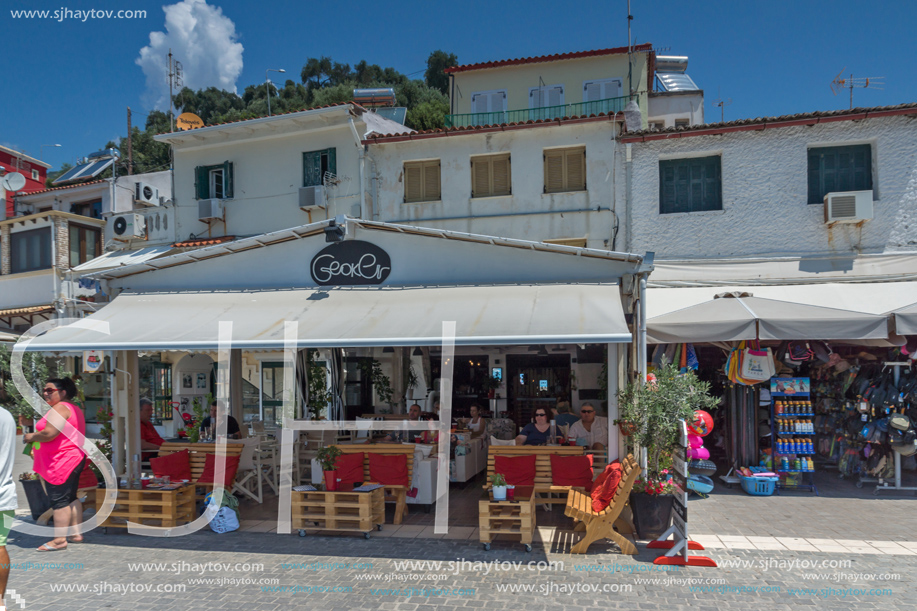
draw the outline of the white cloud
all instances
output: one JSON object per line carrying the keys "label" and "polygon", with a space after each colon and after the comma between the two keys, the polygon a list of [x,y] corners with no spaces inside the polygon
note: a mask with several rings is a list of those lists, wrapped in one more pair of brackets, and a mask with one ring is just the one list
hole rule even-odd
{"label": "white cloud", "polygon": [[164,6],[166,32],[150,32],[150,45],[142,48],[135,63],[141,67],[146,77],[147,89],[143,99],[149,106],[167,110],[169,87],[167,73],[169,49],[183,67],[183,85],[195,90],[211,86],[236,92],[236,82],[243,68],[243,45],[236,42],[237,36],[234,21],[223,15],[221,7],[208,5],[206,0],[183,0],[175,4]]}

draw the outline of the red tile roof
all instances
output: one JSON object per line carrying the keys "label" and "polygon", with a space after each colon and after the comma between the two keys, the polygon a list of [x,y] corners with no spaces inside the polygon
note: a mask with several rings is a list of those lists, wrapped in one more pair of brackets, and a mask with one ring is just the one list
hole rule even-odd
{"label": "red tile roof", "polygon": [[23,196],[28,196],[67,189],[70,189],[99,183],[108,182],[107,179],[99,179],[92,181],[86,182],[67,185],[58,187],[54,187],[27,193]]}
{"label": "red tile roof", "polygon": [[[548,62],[587,57],[623,54],[628,52],[628,46],[613,48],[548,55],[468,64],[446,68],[444,73],[451,74],[467,71],[501,67],[513,65]],[[649,43],[633,46],[633,51],[651,51],[653,46]]]}
{"label": "red tile roof", "polygon": [[194,248],[221,244],[235,240],[235,236],[222,236],[224,237],[208,238],[197,238],[179,242],[172,244],[172,247],[177,248]]}
{"label": "red tile roof", "polygon": [[623,113],[599,113],[586,116],[573,116],[554,119],[536,120],[479,126],[457,127],[426,130],[408,134],[394,134],[390,135],[374,134],[364,141],[365,144],[382,143],[422,139],[463,134],[483,133],[555,125],[614,120],[614,115],[618,115],[618,120],[623,121]]}

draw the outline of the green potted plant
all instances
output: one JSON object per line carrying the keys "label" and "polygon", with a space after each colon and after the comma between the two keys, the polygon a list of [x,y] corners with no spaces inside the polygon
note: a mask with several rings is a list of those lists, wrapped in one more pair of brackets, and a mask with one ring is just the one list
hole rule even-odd
{"label": "green potted plant", "polygon": [[325,484],[326,491],[337,491],[336,462],[338,457],[342,455],[342,451],[335,445],[320,447],[317,452],[317,459],[321,465],[324,476]]}
{"label": "green potted plant", "polygon": [[501,387],[502,383],[502,379],[498,377],[488,376],[483,379],[482,383],[482,387],[487,393],[490,399],[494,398],[496,390]]}
{"label": "green potted plant", "polygon": [[507,483],[503,474],[495,473],[489,477],[492,486],[493,500],[506,500]]}
{"label": "green potted plant", "polygon": [[676,365],[665,364],[655,372],[655,380],[644,384],[632,383],[619,391],[618,396],[621,422],[631,425],[633,432],[630,437],[638,446],[647,449],[647,468],[635,483],[630,498],[638,539],[656,539],[669,527],[675,491],[669,472],[673,453],[679,446],[681,432],[680,421],[693,422],[695,410],[712,410],[718,405],[719,400],[709,395],[709,384],[698,379],[693,371],[682,374]]}

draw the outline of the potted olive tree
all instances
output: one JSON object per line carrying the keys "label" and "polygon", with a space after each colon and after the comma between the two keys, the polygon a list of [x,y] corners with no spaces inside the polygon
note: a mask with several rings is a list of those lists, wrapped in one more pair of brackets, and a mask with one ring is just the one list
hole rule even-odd
{"label": "potted olive tree", "polygon": [[633,427],[632,440],[647,451],[647,467],[634,485],[630,499],[638,539],[657,539],[670,525],[675,488],[669,474],[673,454],[680,441],[680,421],[693,422],[695,410],[712,410],[718,405],[718,399],[709,395],[709,384],[698,379],[693,371],[682,374],[677,366],[665,363],[655,374],[656,379],[645,384],[633,383],[618,392],[620,419]]}
{"label": "potted olive tree", "polygon": [[317,459],[321,465],[324,476],[325,484],[326,491],[337,491],[336,464],[337,458],[342,455],[342,451],[336,445],[330,445],[319,448],[317,452]]}

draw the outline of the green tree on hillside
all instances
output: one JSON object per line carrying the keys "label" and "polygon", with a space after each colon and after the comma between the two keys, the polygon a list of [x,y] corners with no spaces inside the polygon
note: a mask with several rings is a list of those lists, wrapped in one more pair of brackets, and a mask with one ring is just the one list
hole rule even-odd
{"label": "green tree on hillside", "polygon": [[443,71],[447,68],[458,65],[457,55],[451,53],[447,53],[441,50],[437,50],[430,54],[427,60],[427,68],[424,75],[426,85],[431,88],[439,90],[441,93],[446,94],[448,90],[448,75]]}

